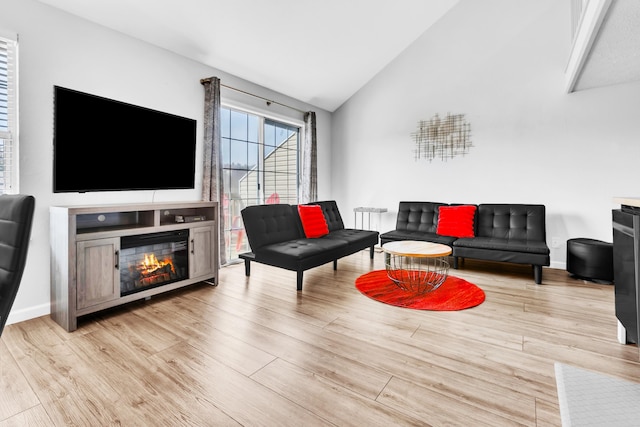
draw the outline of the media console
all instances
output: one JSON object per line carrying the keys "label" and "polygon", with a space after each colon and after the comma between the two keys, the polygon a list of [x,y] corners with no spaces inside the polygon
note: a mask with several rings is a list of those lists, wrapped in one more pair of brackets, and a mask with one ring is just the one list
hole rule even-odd
{"label": "media console", "polygon": [[51,287],[51,318],[68,332],[77,330],[77,319],[82,316],[200,282],[216,283],[218,274],[218,202],[176,202],[172,203],[151,203],[120,205],[56,206],[50,207]]}

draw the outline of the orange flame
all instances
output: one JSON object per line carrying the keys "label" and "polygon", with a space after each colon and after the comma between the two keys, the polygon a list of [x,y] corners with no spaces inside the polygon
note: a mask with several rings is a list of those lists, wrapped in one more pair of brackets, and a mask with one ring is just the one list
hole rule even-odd
{"label": "orange flame", "polygon": [[138,269],[143,276],[147,276],[151,275],[156,271],[166,266],[170,266],[172,272],[175,273],[174,265],[171,259],[166,258],[162,261],[158,260],[155,254],[144,254],[144,261],[141,262]]}

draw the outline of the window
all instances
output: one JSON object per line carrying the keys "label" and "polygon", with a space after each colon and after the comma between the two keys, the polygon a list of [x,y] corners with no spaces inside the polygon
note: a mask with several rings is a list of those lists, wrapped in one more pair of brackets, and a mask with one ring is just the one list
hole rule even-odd
{"label": "window", "polygon": [[11,193],[17,193],[16,147],[17,145],[17,111],[16,102],[17,98],[16,67],[16,59],[17,41],[0,37],[0,194]]}
{"label": "window", "polygon": [[267,203],[281,203],[298,204],[298,183],[300,127],[280,122],[261,116],[238,110],[222,107],[221,112],[221,130],[222,164],[225,193],[223,202],[225,239],[228,260],[236,259],[238,254],[249,250],[248,244],[244,238],[244,232],[240,210],[246,206]]}

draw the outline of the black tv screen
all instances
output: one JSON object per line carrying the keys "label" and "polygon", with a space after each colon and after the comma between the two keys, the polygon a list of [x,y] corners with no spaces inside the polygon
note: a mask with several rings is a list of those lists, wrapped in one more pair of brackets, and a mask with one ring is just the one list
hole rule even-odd
{"label": "black tv screen", "polygon": [[55,193],[76,192],[176,189],[193,189],[195,181],[196,120],[166,113],[61,87],[54,85],[54,144],[53,189]]}

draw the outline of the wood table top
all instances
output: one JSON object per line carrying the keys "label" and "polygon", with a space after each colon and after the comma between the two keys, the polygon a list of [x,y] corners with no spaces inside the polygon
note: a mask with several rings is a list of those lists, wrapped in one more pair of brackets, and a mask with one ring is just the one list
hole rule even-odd
{"label": "wood table top", "polygon": [[382,247],[382,250],[387,253],[395,255],[413,257],[443,257],[451,254],[452,250],[449,246],[442,244],[420,241],[397,241],[385,243]]}
{"label": "wood table top", "polygon": [[636,207],[640,207],[640,197],[615,197],[613,202],[619,203],[622,205],[624,205]]}

